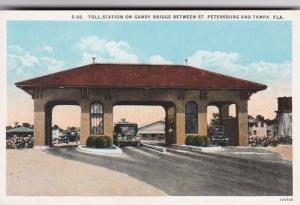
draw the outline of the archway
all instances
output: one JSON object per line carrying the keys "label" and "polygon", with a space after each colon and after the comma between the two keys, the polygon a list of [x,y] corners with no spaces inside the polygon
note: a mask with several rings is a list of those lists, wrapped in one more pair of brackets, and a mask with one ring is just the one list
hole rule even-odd
{"label": "archway", "polygon": [[118,102],[114,104],[113,111],[113,120],[114,124],[123,121],[128,121],[132,123],[137,123],[139,128],[139,136],[141,137],[141,141],[145,143],[160,144],[171,144],[176,143],[176,112],[175,105],[170,102]]}
{"label": "archway", "polygon": [[233,102],[210,102],[207,107],[208,113],[207,118],[209,127],[210,126],[219,125],[224,126],[226,136],[228,136],[229,140],[229,145],[235,146],[239,144],[239,131],[237,115],[237,107],[235,103]]}
{"label": "archway", "polygon": [[[52,101],[47,103],[45,109],[46,113],[45,122],[45,144],[49,146],[53,146],[57,144],[60,139],[60,143],[65,144],[63,143],[70,142],[74,142],[78,143],[80,135],[80,121],[81,109],[78,102],[73,101]],[[53,132],[58,128],[58,133]],[[72,113],[68,112],[68,111],[72,110]],[[52,140],[55,138],[59,138],[59,139]]]}

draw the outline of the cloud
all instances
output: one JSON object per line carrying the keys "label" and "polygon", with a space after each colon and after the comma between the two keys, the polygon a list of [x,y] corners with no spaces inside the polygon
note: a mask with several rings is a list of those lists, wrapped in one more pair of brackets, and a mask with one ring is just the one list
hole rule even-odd
{"label": "cloud", "polygon": [[154,55],[150,57],[148,61],[150,64],[172,64],[172,62],[166,59],[159,55]]}
{"label": "cloud", "polygon": [[46,67],[47,71],[50,72],[55,72],[61,70],[65,69],[64,68],[64,63],[63,61],[52,58],[46,57],[42,57],[40,58],[41,60],[41,65],[47,66]]}
{"label": "cloud", "polygon": [[230,52],[230,53],[218,51],[197,50],[192,56],[188,57],[188,64],[194,66],[199,66],[205,68],[210,68],[217,72],[224,70],[227,72],[236,72],[239,68],[237,64],[236,64],[239,59],[239,54],[235,52]]}
{"label": "cloud", "polygon": [[129,43],[125,41],[107,41],[106,39],[102,39],[97,36],[93,35],[92,36],[88,36],[81,38],[79,42],[76,44],[82,51],[82,60],[84,64],[90,64],[92,61],[92,57],[96,57],[96,62],[105,63],[138,63],[139,61],[138,56],[132,52],[132,49]]}
{"label": "cloud", "polygon": [[291,80],[292,72],[292,65],[290,61],[283,62],[279,63],[267,62],[263,61],[253,62],[245,65],[240,63],[242,59],[238,53],[234,52],[208,51],[204,50],[198,50],[187,59],[189,59],[188,64],[193,66],[211,70],[211,71],[233,76],[263,83],[271,83],[275,81],[282,81]]}
{"label": "cloud", "polygon": [[53,48],[50,46],[46,45],[42,48],[45,50],[50,53],[54,52],[53,51]]}
{"label": "cloud", "polygon": [[247,77],[247,79],[254,80],[260,79],[263,82],[267,83],[271,83],[275,81],[287,81],[291,80],[292,74],[292,64],[290,61],[286,61],[281,63],[274,63],[268,62],[261,61],[257,62],[254,62],[244,66],[239,66],[241,70],[242,74],[243,77]]}
{"label": "cloud", "polygon": [[54,58],[50,58],[45,56],[39,57],[32,54],[30,52],[19,46],[13,45],[12,45],[8,47],[8,63],[7,61],[8,73],[9,79],[14,81],[21,80],[37,76],[46,74],[64,69],[64,62],[60,60]]}
{"label": "cloud", "polygon": [[[22,48],[18,46],[13,46],[15,45],[8,47],[9,53],[8,55],[9,61],[18,58],[20,65],[24,67],[30,67],[34,65],[39,63],[39,61],[37,57],[32,55],[27,51],[26,51]],[[14,64],[14,66],[17,66],[17,64]]]}
{"label": "cloud", "polygon": [[256,116],[257,114],[261,114],[270,119],[274,118],[276,113],[274,112],[277,108],[277,97],[282,96],[292,96],[292,63],[288,61],[278,63],[261,61],[253,62],[246,64],[239,63],[243,60],[239,54],[234,52],[209,51],[203,50],[198,50],[187,59],[189,59],[188,64],[197,67],[231,76],[266,84],[268,87],[266,90],[253,94],[248,104],[249,108],[249,114]]}
{"label": "cloud", "polygon": [[77,44],[78,47],[83,50],[88,50],[93,52],[97,52],[100,51],[105,48],[106,40],[98,38],[97,36],[93,35],[89,36],[87,36],[80,39],[80,40]]}

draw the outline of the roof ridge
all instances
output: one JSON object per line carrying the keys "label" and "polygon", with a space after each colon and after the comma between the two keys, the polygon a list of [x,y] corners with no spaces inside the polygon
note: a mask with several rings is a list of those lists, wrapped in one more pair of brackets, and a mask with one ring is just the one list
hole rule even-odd
{"label": "roof ridge", "polygon": [[149,124],[144,125],[138,128],[140,129],[150,126],[157,123],[162,122],[164,123],[164,121],[160,120],[153,122]]}

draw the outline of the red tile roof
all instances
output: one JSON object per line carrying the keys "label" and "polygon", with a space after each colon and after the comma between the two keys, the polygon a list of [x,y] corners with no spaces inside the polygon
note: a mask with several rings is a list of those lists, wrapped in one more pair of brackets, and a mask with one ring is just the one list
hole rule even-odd
{"label": "red tile roof", "polygon": [[248,89],[256,91],[266,89],[266,85],[231,77],[189,66],[181,65],[160,65],[138,64],[91,64],[55,73],[16,83],[16,86],[20,88],[27,87],[57,87],[61,86],[66,87],[90,87],[113,88],[172,88],[195,89]]}

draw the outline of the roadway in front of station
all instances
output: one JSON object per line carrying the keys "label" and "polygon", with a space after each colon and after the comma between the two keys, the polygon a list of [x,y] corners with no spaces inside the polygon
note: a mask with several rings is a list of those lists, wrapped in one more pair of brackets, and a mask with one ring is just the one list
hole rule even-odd
{"label": "roadway in front of station", "polygon": [[149,149],[143,146],[139,148],[131,147],[122,147],[123,154],[119,155],[96,155],[77,152],[76,147],[55,147],[47,150],[47,153],[67,159],[78,161],[102,167],[123,173],[153,186],[170,195],[177,196],[292,196],[292,167],[282,163],[270,164],[267,162],[254,163],[250,161],[240,160],[237,158],[224,157],[204,154],[170,148],[164,153]]}

